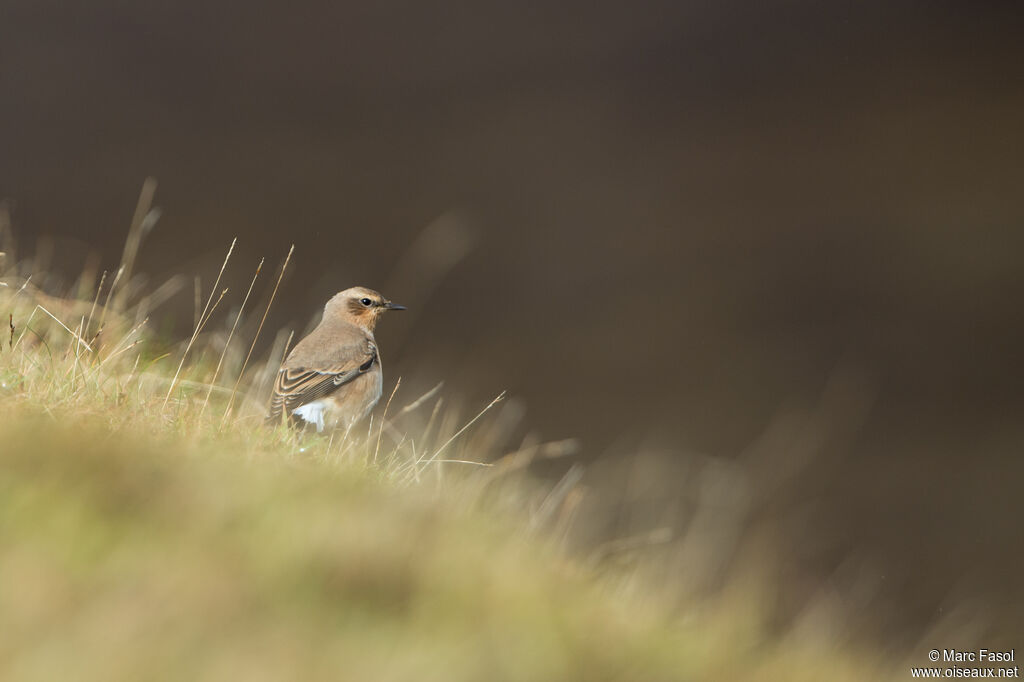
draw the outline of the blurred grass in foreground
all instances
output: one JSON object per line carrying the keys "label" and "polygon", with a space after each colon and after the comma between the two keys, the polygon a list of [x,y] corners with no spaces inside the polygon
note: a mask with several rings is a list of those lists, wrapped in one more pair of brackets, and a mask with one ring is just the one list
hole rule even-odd
{"label": "blurred grass in foreground", "polygon": [[[0,365],[0,678],[7,680],[630,680],[881,680],[884,663],[829,640],[769,627],[764,596],[769,590],[753,567],[713,596],[681,604],[669,589],[568,552],[560,534],[573,519],[573,487],[532,483],[522,472],[530,452],[511,453],[500,437],[501,417],[474,422],[433,395],[402,407],[397,399],[388,418],[344,439],[302,434],[263,424],[260,388],[267,373],[244,362],[248,340],[215,330],[174,347],[169,357],[153,357],[144,328],[154,295],[111,291],[79,283],[74,293],[55,298],[34,287],[25,273],[9,271],[0,288],[0,308],[14,327],[4,331]],[[272,373],[285,344],[278,343],[267,366]],[[238,327],[250,335],[256,322]]]}

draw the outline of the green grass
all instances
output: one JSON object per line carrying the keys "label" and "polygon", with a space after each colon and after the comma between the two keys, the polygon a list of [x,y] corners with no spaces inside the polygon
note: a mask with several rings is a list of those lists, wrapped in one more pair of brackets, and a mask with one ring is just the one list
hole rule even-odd
{"label": "green grass", "polygon": [[[876,680],[889,666],[838,643],[770,629],[765,623],[770,581],[734,579],[726,589],[679,605],[665,582],[645,581],[643,570],[613,570],[566,550],[560,539],[574,518],[572,490],[533,482],[521,472],[528,455],[504,444],[499,407],[479,418],[439,403],[442,393],[417,402],[397,393],[386,420],[364,425],[347,439],[303,434],[261,422],[263,361],[241,372],[248,339],[224,350],[224,332],[212,330],[196,339],[175,388],[169,391],[187,342],[162,359],[149,353],[144,328],[145,301],[104,312],[103,301],[50,298],[12,275],[0,290],[0,312],[13,314],[15,333],[5,336],[0,360],[0,680],[274,680],[443,681],[536,680]],[[233,408],[228,407],[236,377],[241,377]],[[95,338],[99,316],[105,317],[103,334]]]}

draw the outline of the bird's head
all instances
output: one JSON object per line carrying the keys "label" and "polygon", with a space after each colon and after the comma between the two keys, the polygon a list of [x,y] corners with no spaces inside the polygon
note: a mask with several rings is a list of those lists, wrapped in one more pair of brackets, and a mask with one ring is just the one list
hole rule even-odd
{"label": "bird's head", "polygon": [[375,328],[378,319],[387,310],[406,310],[405,306],[395,304],[376,291],[363,287],[352,287],[337,294],[329,300],[325,307],[325,316],[336,316],[371,331]]}

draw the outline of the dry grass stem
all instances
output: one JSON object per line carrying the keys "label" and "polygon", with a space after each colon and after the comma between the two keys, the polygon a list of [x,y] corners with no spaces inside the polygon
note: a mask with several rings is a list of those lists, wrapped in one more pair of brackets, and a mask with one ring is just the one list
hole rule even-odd
{"label": "dry grass stem", "polygon": [[233,337],[263,266],[264,262],[262,257],[257,266],[256,271],[236,316],[217,363],[214,374],[210,382],[210,386],[200,411],[200,417],[204,413],[207,407],[221,370],[226,355],[229,349]]}
{"label": "dry grass stem", "polygon": [[89,352],[93,352],[91,345],[87,342],[77,333],[68,327],[52,313],[41,305],[37,304],[36,308],[44,313],[56,322],[61,327],[66,331],[80,344],[84,346]]}
{"label": "dry grass stem", "polygon": [[399,377],[386,403],[381,419],[381,423],[378,432],[377,440],[373,456],[373,462],[376,464],[380,447],[383,432],[389,407],[401,383],[401,377]]}
{"label": "dry grass stem", "polygon": [[444,450],[487,412],[502,400],[503,400],[506,392],[503,391],[495,398],[472,419],[455,433],[424,462],[424,467],[435,461],[440,453]]}
{"label": "dry grass stem", "polygon": [[238,376],[233,387],[231,397],[229,400],[222,419],[222,425],[230,416],[237,391],[247,366],[264,325],[279,288],[284,275],[294,251],[294,244],[292,244],[282,266],[270,298],[266,307]]}
{"label": "dry grass stem", "polygon": [[[211,301],[237,242],[237,236],[232,242],[226,255],[212,289],[203,312],[183,353],[177,369],[170,385],[163,404],[165,408],[171,396],[175,387],[186,358],[201,331],[206,319],[207,312],[210,308]],[[221,295],[222,299],[226,290]]]}

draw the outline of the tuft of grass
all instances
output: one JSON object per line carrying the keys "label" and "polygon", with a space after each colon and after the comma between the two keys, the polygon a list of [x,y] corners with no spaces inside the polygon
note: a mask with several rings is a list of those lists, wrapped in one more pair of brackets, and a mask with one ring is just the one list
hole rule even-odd
{"label": "tuft of grass", "polygon": [[[568,551],[561,538],[584,493],[575,468],[554,487],[524,477],[525,465],[537,456],[564,454],[567,444],[507,445],[498,397],[485,408],[464,414],[444,401],[439,387],[422,396],[402,396],[397,383],[376,425],[372,420],[347,434],[318,435],[262,423],[266,370],[249,366],[254,347],[235,333],[247,328],[259,335],[267,314],[248,327],[235,316],[226,335],[209,322],[215,285],[193,336],[156,355],[145,322],[154,302],[117,276],[101,303],[101,287],[78,298],[49,296],[14,269],[1,280],[0,307],[11,328],[0,356],[0,678],[7,680],[353,680],[396,681],[562,680],[599,681],[884,679],[888,665],[846,645],[773,631],[766,616],[771,589],[759,580],[736,581],[712,598],[695,598],[669,611],[675,593],[665,584],[618,573]],[[283,352],[283,341],[265,362],[272,373]],[[141,237],[135,235],[125,257],[134,260]]]}

